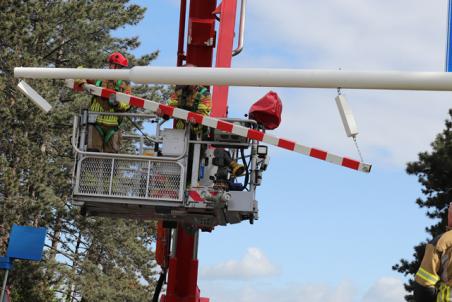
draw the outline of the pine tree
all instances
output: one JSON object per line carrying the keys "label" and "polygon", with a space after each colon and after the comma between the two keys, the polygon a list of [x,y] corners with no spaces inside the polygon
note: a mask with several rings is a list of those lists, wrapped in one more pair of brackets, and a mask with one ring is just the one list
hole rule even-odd
{"label": "pine tree", "polygon": [[[430,218],[434,219],[436,223],[426,228],[426,232],[430,235],[427,241],[441,234],[446,230],[447,220],[447,211],[449,203],[452,202],[452,108],[449,112],[450,118],[446,120],[445,127],[442,133],[438,134],[432,144],[432,151],[420,153],[418,161],[407,164],[407,173],[411,175],[416,175],[420,184],[422,185],[422,192],[425,198],[418,198],[415,203],[421,208],[427,208],[426,216]],[[409,282],[405,285],[405,289],[410,293],[405,297],[407,301],[412,301],[412,296],[414,277],[419,267],[424,254],[426,242],[422,242],[414,247],[413,260],[401,259],[399,263],[393,266],[393,269],[410,277]]]}
{"label": "pine tree", "polygon": [[[137,24],[143,17],[145,9],[128,1],[26,0],[2,0],[0,4],[0,153],[0,255],[4,254],[11,225],[16,224],[48,227],[45,260],[40,263],[16,262],[10,276],[13,301],[142,301],[149,297],[153,287],[153,256],[149,250],[154,234],[154,224],[130,220],[82,217],[79,208],[70,204],[73,157],[70,142],[72,115],[82,107],[86,107],[89,101],[87,96],[66,94],[62,81],[26,80],[53,105],[52,114],[45,115],[16,90],[17,80],[13,76],[13,68],[19,66],[56,67],[81,67],[104,68],[106,55],[116,50],[126,54],[131,65],[147,65],[158,55],[157,51],[136,59],[129,52],[140,45],[137,37],[120,39],[113,36],[111,32],[123,26]],[[161,97],[160,87],[141,86],[137,88],[141,95],[157,98]]]}

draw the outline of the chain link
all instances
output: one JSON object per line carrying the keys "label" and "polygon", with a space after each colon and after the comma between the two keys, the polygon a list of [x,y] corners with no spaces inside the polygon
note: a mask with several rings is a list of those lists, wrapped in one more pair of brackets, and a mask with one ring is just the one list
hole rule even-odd
{"label": "chain link", "polygon": [[353,140],[358,153],[360,158],[361,162],[365,162],[364,161],[361,151],[357,142],[356,136],[357,135],[353,136]]}

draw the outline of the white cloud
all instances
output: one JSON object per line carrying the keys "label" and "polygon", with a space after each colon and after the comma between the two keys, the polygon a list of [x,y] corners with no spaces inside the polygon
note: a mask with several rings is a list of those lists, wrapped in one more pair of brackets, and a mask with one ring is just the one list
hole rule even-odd
{"label": "white cloud", "polygon": [[402,280],[396,278],[390,277],[383,277],[378,280],[367,292],[361,302],[378,302],[382,301],[389,302],[394,302],[403,301],[403,297],[407,294],[404,289]]}
{"label": "white cloud", "polygon": [[231,260],[209,267],[201,268],[200,273],[200,278],[210,280],[229,279],[239,280],[273,276],[278,273],[278,269],[274,266],[260,249],[253,247],[247,249],[246,254],[239,260]]}
{"label": "white cloud", "polygon": [[239,288],[234,288],[218,285],[211,288],[204,288],[202,294],[208,296],[212,301],[221,302],[231,301],[242,302],[253,302],[257,301],[262,302],[303,302],[307,301],[312,302],[352,302],[355,294],[355,290],[350,282],[343,282],[336,287],[332,287],[321,284],[309,284],[303,285],[293,284],[280,287],[276,287],[270,284],[261,284],[257,286],[246,286]]}
{"label": "white cloud", "polygon": [[403,282],[399,279],[388,277],[383,277],[375,282],[361,298],[354,284],[350,281],[344,281],[336,286],[332,286],[325,284],[289,284],[281,286],[266,283],[254,284],[246,284],[238,287],[218,282],[213,285],[211,282],[201,285],[202,295],[208,297],[212,300],[218,302],[227,302],[231,301],[240,302],[252,302],[256,301],[263,302],[306,302],[372,302],[376,301],[393,302],[398,302],[402,301],[405,294],[403,287]]}

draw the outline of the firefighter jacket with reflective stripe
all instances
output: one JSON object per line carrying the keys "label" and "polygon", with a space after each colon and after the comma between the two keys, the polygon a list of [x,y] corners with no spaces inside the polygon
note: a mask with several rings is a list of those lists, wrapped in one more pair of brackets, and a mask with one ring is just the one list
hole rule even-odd
{"label": "firefighter jacket with reflective stripe", "polygon": [[[96,96],[93,96],[89,107],[89,110],[93,112],[109,112],[126,111],[130,109],[130,105],[121,102],[115,107],[110,106],[107,99]],[[87,80],[76,80],[75,83],[81,87],[84,83],[94,84],[100,87],[104,87],[128,94],[130,93],[131,89],[128,83],[124,81],[120,80],[116,81],[105,81],[97,80],[99,81]],[[119,120],[118,116],[99,115],[96,119],[96,123],[100,125],[110,126],[117,127],[119,124]]]}
{"label": "firefighter jacket with reflective stripe", "polygon": [[415,281],[421,285],[427,287],[438,287],[438,294],[437,301],[452,301],[451,297],[452,277],[452,230],[437,237],[426,245],[424,257],[422,260],[421,265],[416,274]]}
{"label": "firefighter jacket with reflective stripe", "polygon": [[[189,94],[185,95],[183,90],[179,90],[172,93],[168,102],[168,105],[198,113],[206,116],[210,114],[212,107],[212,102],[210,93],[208,89],[203,86],[196,85],[190,87],[191,89]],[[185,122],[181,120],[177,120],[176,124],[176,128],[181,129],[185,128]]]}
{"label": "firefighter jacket with reflective stripe", "polygon": [[[121,102],[115,107],[110,106],[107,99],[96,96],[95,95],[92,99],[89,110],[95,112],[122,112],[126,111],[130,109],[130,105]],[[105,80],[103,81],[97,81],[95,86],[103,87],[125,93],[129,94],[131,89],[128,83],[124,81],[119,80],[117,81]],[[101,125],[110,126],[119,126],[119,117],[111,115],[99,115],[96,119],[96,123]]]}

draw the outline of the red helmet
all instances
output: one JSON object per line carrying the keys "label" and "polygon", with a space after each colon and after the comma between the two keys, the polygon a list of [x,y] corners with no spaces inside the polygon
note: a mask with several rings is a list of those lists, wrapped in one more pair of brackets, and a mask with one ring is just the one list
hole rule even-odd
{"label": "red helmet", "polygon": [[108,62],[111,63],[123,66],[123,67],[127,67],[128,66],[128,62],[127,58],[122,55],[122,54],[118,52],[113,52],[115,53],[110,54],[107,59]]}

